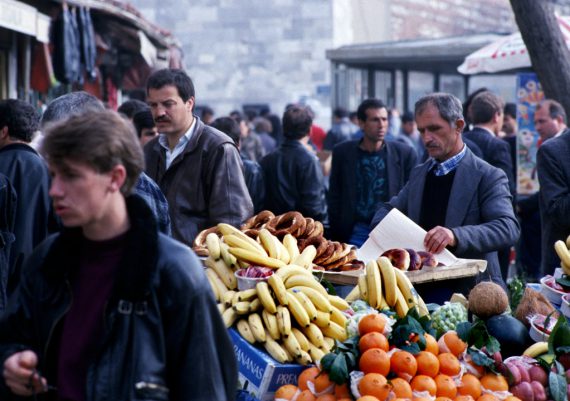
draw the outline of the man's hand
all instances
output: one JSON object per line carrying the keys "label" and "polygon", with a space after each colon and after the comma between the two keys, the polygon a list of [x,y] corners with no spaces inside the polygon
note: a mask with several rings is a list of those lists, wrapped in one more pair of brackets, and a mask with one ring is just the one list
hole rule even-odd
{"label": "man's hand", "polygon": [[437,254],[443,251],[446,246],[456,246],[456,239],[452,231],[444,227],[436,226],[427,233],[424,241],[424,245],[427,251],[432,253]]}
{"label": "man's hand", "polygon": [[45,378],[40,377],[36,370],[38,361],[37,356],[34,352],[28,350],[16,353],[5,360],[3,374],[6,384],[14,394],[21,396],[30,396],[34,393],[38,393],[45,392],[47,388],[47,383]]}

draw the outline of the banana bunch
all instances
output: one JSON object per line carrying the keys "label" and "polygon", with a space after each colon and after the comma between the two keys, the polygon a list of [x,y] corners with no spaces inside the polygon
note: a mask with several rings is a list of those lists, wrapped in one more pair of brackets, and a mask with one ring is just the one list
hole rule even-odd
{"label": "banana bunch", "polygon": [[548,352],[548,342],[542,341],[541,342],[537,342],[528,347],[523,353],[524,356],[528,356],[532,358],[535,358],[539,356]]}
{"label": "banana bunch", "polygon": [[565,275],[570,275],[570,236],[568,236],[565,242],[561,240],[556,241],[554,245],[555,250],[557,254],[561,261],[561,266],[563,270]]}
{"label": "banana bunch", "polygon": [[388,258],[381,256],[378,260],[368,262],[365,273],[358,278],[358,283],[350,293],[346,296],[346,301],[350,302],[360,299],[364,299],[373,307],[380,310],[391,308],[395,310],[399,317],[404,317],[410,309],[417,306],[420,316],[430,315],[423,300],[415,290],[412,284],[404,272],[394,267]]}
{"label": "banana bunch", "polygon": [[310,269],[295,265],[288,265],[278,269],[265,281],[258,282],[255,288],[243,291],[226,290],[218,306],[226,327],[234,326],[243,338],[250,343],[260,343],[273,358],[282,363],[295,361],[303,365],[317,362],[332,349],[335,340],[344,341],[347,337],[346,325],[347,319],[343,312],[350,307],[341,297],[329,295],[324,287],[315,279]]}

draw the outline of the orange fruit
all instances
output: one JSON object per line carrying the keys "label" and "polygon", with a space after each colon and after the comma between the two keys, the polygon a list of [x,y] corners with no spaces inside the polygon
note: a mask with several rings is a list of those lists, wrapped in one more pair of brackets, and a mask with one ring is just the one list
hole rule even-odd
{"label": "orange fruit", "polygon": [[320,372],[319,368],[313,366],[304,370],[298,377],[298,387],[302,390],[300,391],[307,390],[308,388],[307,383],[308,381],[313,382],[314,382],[315,378]]}
{"label": "orange fruit", "polygon": [[468,395],[459,395],[455,397],[453,401],[475,401],[475,400],[472,396]]}
{"label": "orange fruit", "polygon": [[457,394],[457,387],[454,381],[450,376],[443,374],[438,374],[434,379],[436,383],[437,387],[436,396],[439,397],[443,397],[454,398]]}
{"label": "orange fruit", "polygon": [[346,383],[342,385],[335,384],[334,393],[334,394],[337,398],[338,399],[347,398],[351,398],[351,395],[348,383]]}
{"label": "orange fruit", "polygon": [[365,334],[372,332],[376,332],[383,333],[386,323],[386,318],[381,314],[370,314],[365,316],[360,320],[358,325],[359,333],[362,337]]}
{"label": "orange fruit", "polygon": [[436,395],[437,391],[437,387],[436,383],[433,378],[425,375],[418,375],[413,378],[410,384],[413,391],[420,392],[425,391],[429,392],[432,397]]}
{"label": "orange fruit", "polygon": [[459,338],[457,332],[453,331],[448,331],[442,335],[438,341],[439,351],[442,352],[449,352],[456,356],[458,356],[466,350],[467,344]]}
{"label": "orange fruit", "polygon": [[325,395],[321,395],[316,398],[316,401],[337,401],[337,397],[335,395],[331,394],[323,394]]}
{"label": "orange fruit", "polygon": [[491,373],[486,373],[480,380],[481,385],[487,390],[496,391],[508,391],[509,388],[508,383],[504,376]]}
{"label": "orange fruit", "polygon": [[416,360],[412,354],[406,351],[399,350],[393,353],[390,359],[390,365],[391,371],[397,375],[397,376],[409,381],[412,377],[416,375],[418,365],[417,364]]}
{"label": "orange fruit", "polygon": [[390,358],[385,351],[378,348],[373,348],[366,351],[361,355],[359,365],[360,370],[365,373],[377,373],[381,374],[385,376],[389,373],[390,369]]}
{"label": "orange fruit", "polygon": [[413,396],[412,401],[433,401],[431,397],[414,397]]}
{"label": "orange fruit", "polygon": [[422,351],[415,355],[415,357],[417,364],[417,373],[429,376],[434,377],[439,373],[440,367],[440,363],[438,357],[432,353],[428,351]]}
{"label": "orange fruit", "polygon": [[359,343],[359,348],[361,353],[362,353],[369,349],[374,348],[378,348],[383,350],[387,352],[389,349],[389,345],[388,341],[385,336],[381,333],[377,332],[369,332],[360,338]]}
{"label": "orange fruit", "polygon": [[368,373],[362,378],[358,385],[359,392],[363,396],[367,395],[375,397],[380,401],[386,400],[390,392],[392,387],[387,382],[385,376],[377,373]]}
{"label": "orange fruit", "polygon": [[337,398],[337,401],[353,401],[352,398]]}
{"label": "orange fruit", "polygon": [[304,390],[298,396],[296,401],[316,401],[316,397],[312,394],[310,390]]}
{"label": "orange fruit", "polygon": [[468,373],[472,374],[478,378],[482,377],[485,373],[485,368],[482,366],[475,364],[472,359],[469,355],[466,355],[464,359],[465,360],[464,365],[466,369],[466,373]]}
{"label": "orange fruit", "polygon": [[461,365],[457,357],[453,354],[448,352],[443,352],[445,353],[440,353],[437,357],[439,361],[439,369],[440,373],[450,376],[454,376],[458,375],[461,371]]}
{"label": "orange fruit", "polygon": [[441,397],[436,397],[435,401],[453,401],[453,399],[448,397],[444,397],[440,396]]}
{"label": "orange fruit", "polygon": [[275,393],[275,398],[277,398],[287,400],[293,400],[294,396],[296,395],[298,390],[299,390],[297,386],[291,384],[287,384],[280,387],[279,387]]}
{"label": "orange fruit", "polygon": [[[423,333],[426,342],[424,351],[430,352],[435,355],[438,355],[439,351],[439,347],[436,339],[431,335],[427,333]],[[411,341],[414,342],[418,342],[420,337],[417,334],[412,337]]]}
{"label": "orange fruit", "polygon": [[491,394],[484,394],[480,396],[476,401],[499,401],[497,397]]}
{"label": "orange fruit", "polygon": [[407,399],[411,399],[413,395],[412,390],[410,385],[407,381],[402,378],[395,378],[390,381],[394,395],[398,398]]}
{"label": "orange fruit", "polygon": [[321,371],[318,376],[314,379],[314,389],[317,394],[325,392],[330,393],[334,390],[334,382],[331,381],[327,372],[323,371]]}
{"label": "orange fruit", "polygon": [[481,396],[482,392],[482,388],[479,379],[475,376],[471,374],[464,374],[461,379],[461,383],[458,387],[458,394],[465,396],[470,396],[474,400]]}
{"label": "orange fruit", "polygon": [[373,396],[365,395],[367,396],[363,396],[357,399],[357,401],[380,401],[379,399]]}
{"label": "orange fruit", "polygon": [[522,401],[521,399],[515,396],[510,396],[506,397],[504,401]]}

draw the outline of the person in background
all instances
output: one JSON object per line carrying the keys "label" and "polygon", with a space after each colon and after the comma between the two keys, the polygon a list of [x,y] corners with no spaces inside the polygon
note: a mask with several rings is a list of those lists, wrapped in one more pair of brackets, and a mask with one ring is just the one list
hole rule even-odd
{"label": "person in background", "polygon": [[407,112],[402,114],[401,121],[401,130],[396,140],[399,142],[406,144],[411,147],[415,150],[418,162],[423,162],[427,158],[427,154],[422,140],[418,131],[417,130],[417,126],[415,122],[414,116],[412,112]]}
{"label": "person in background", "polygon": [[312,113],[305,106],[292,105],[286,109],[282,119],[283,123],[283,130],[286,140],[277,150],[264,157],[260,163],[263,171],[266,191],[265,202],[265,208],[271,211],[277,215],[291,211],[297,211],[306,216],[327,224],[327,209],[325,195],[324,178],[317,157],[306,148],[312,124]]}
{"label": "person in background", "polygon": [[385,104],[377,99],[367,99],[362,102],[358,109],[360,127],[364,135],[361,140],[348,141],[338,144],[333,151],[328,200],[331,239],[349,243],[360,247],[366,240],[370,231],[370,223],[380,202],[387,202],[403,188],[413,167],[417,164],[417,158],[413,148],[395,141],[385,141],[388,123],[388,113]]}
{"label": "person in background", "polygon": [[516,149],[518,126],[516,118],[516,104],[512,103],[506,103],[504,109],[504,117],[503,121],[502,132],[504,132],[503,140],[507,142],[509,146],[513,169],[513,176],[515,180],[515,184],[516,186],[517,170],[517,156]]}
{"label": "person in background", "polygon": [[19,290],[0,319],[0,357],[3,369],[0,385],[0,399],[7,400],[14,396],[29,397],[44,393],[48,399],[66,400],[103,399],[123,400],[146,399],[198,400],[229,400],[234,398],[237,384],[237,367],[234,351],[200,261],[186,246],[160,233],[152,213],[145,201],[131,192],[144,166],[143,154],[131,124],[114,111],[103,110],[76,115],[47,128],[42,150],[52,177],[50,195],[64,227],[61,233],[51,236],[36,248],[26,261]]}
{"label": "person in background", "polygon": [[277,145],[276,141],[271,134],[272,127],[271,122],[267,119],[263,117],[257,117],[253,120],[253,124],[255,132],[260,139],[264,150],[264,154],[270,153],[276,149]]}
{"label": "person in background", "polygon": [[271,136],[276,140],[276,146],[279,146],[284,140],[282,131],[282,127],[280,117],[275,114],[271,113],[269,106],[263,106],[260,111],[260,117],[265,118],[270,121],[272,128],[270,132]]}
{"label": "person in background", "polygon": [[148,108],[138,112],[134,114],[132,121],[134,125],[140,142],[142,147],[147,143],[158,135],[157,128],[152,115],[150,108]]}
{"label": "person in background", "polygon": [[144,102],[140,100],[135,99],[131,99],[124,102],[118,107],[117,111],[121,114],[127,117],[131,121],[136,113],[143,110],[148,110],[149,106]]}
{"label": "person in background", "polygon": [[163,69],[152,73],[147,82],[147,99],[160,135],[146,144],[144,149],[147,174],[158,183],[168,200],[173,237],[191,247],[198,232],[222,222],[238,227],[253,214],[253,205],[244,178],[242,164],[237,147],[228,136],[213,128],[202,123],[193,113],[195,102],[195,93],[193,81],[183,70],[171,69]]}
{"label": "person in background", "polygon": [[250,122],[245,115],[237,111],[230,112],[230,117],[234,119],[239,125],[241,138],[240,141],[240,154],[249,160],[257,162],[261,160],[266,153],[260,138],[252,128]]}
{"label": "person in background", "polygon": [[332,151],[335,146],[340,143],[351,139],[353,134],[358,130],[358,127],[351,123],[348,117],[348,111],[341,107],[338,107],[333,110],[333,123],[331,128],[328,132],[325,139],[323,148],[326,150]]}
{"label": "person in background", "polygon": [[390,108],[388,112],[389,123],[388,126],[388,130],[386,134],[386,141],[396,140],[400,132],[401,122],[400,111],[396,108]]}
{"label": "person in background", "polygon": [[211,107],[207,106],[203,106],[202,109],[201,115],[201,119],[204,124],[210,125],[210,124],[214,119],[214,111]]}

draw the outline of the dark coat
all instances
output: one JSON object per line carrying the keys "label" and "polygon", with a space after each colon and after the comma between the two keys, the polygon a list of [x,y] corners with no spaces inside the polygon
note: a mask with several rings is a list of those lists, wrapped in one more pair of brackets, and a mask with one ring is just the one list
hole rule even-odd
{"label": "dark coat", "polygon": [[554,249],[554,243],[558,240],[565,240],[570,234],[570,129],[566,129],[560,136],[550,139],[542,144],[537,153],[537,169],[540,186],[539,201],[542,230],[542,254],[541,271],[542,275],[553,274],[554,268],[560,266],[560,260]]}
{"label": "dark coat", "polygon": [[12,245],[15,239],[14,231],[16,212],[17,195],[13,187],[8,179],[5,175],[0,174],[0,315],[5,308],[7,299],[7,288],[10,269],[10,253]]}
{"label": "dark coat", "polygon": [[[127,234],[127,248],[115,278],[114,289],[107,303],[104,315],[105,328],[99,352],[88,368],[86,387],[86,400],[216,400],[223,401],[234,399],[237,383],[237,367],[232,344],[218,310],[210,287],[199,260],[189,249],[171,238],[159,233],[151,211],[141,198],[133,195],[126,200],[131,227]],[[0,363],[4,364],[6,358],[21,350],[30,349],[38,355],[38,369],[50,384],[54,385],[54,361],[49,359],[55,353],[52,333],[57,332],[72,301],[70,275],[77,267],[81,238],[80,229],[66,229],[60,234],[50,237],[36,249],[24,266],[25,272],[18,291],[11,299],[7,310],[0,321]],[[4,381],[0,378],[0,399],[10,400]],[[154,383],[157,388],[137,389],[136,383]],[[53,400],[54,393],[49,393],[43,400]],[[160,387],[168,388],[167,395]]]}
{"label": "dark coat", "polygon": [[265,188],[263,172],[259,163],[243,158],[242,159],[244,170],[244,175],[246,184],[253,203],[254,213],[256,214],[263,210],[265,195]]}
{"label": "dark coat", "polygon": [[[355,223],[356,193],[356,171],[358,159],[358,148],[361,140],[343,142],[334,148],[332,155],[332,165],[328,197],[330,228],[330,239],[346,242],[350,237]],[[385,142],[387,158],[386,163],[388,182],[388,199],[398,194],[408,180],[412,169],[418,163],[415,151],[412,147],[395,141]]]}
{"label": "dark coat", "polygon": [[158,184],[168,201],[173,237],[190,246],[199,232],[222,222],[238,227],[247,219],[253,215],[253,205],[245,183],[242,164],[238,149],[230,138],[221,132],[202,123],[198,117],[196,121],[195,131],[181,154],[173,162],[166,171],[166,150],[159,144],[158,137],[147,143],[144,149],[146,164],[146,173]]}
{"label": "dark coat", "polygon": [[265,202],[265,208],[271,211],[277,215],[291,211],[297,211],[306,216],[322,222],[327,220],[327,209],[324,182],[322,171],[316,156],[308,151],[298,140],[286,139],[284,143],[275,151],[263,158],[260,164],[263,171],[266,191]]}

